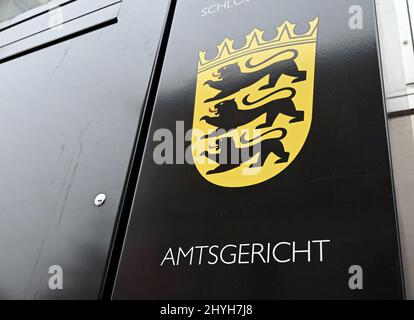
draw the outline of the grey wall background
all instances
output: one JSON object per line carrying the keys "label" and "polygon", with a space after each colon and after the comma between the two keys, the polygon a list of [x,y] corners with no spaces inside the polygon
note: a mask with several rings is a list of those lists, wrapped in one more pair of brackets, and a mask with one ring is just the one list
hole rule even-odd
{"label": "grey wall background", "polygon": [[414,198],[413,194],[414,186],[414,68],[414,49],[413,42],[414,0],[376,0],[377,5],[380,41],[385,91],[389,120],[389,128],[395,183],[398,213],[399,217],[401,243],[402,249],[407,296],[408,299],[414,299]]}

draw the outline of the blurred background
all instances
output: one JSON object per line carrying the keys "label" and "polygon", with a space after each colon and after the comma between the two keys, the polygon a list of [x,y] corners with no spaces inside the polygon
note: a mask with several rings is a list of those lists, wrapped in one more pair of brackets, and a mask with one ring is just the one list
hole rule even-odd
{"label": "blurred background", "polygon": [[380,50],[382,61],[385,94],[389,123],[389,130],[398,212],[399,217],[400,233],[407,293],[408,299],[414,299],[414,50],[413,39],[414,17],[414,0],[376,0],[378,18],[380,45]]}
{"label": "blurred background", "polygon": [[20,14],[30,10],[41,5],[43,5],[54,0],[16,0],[12,1],[6,0],[0,0],[0,22],[11,19],[15,17]]}

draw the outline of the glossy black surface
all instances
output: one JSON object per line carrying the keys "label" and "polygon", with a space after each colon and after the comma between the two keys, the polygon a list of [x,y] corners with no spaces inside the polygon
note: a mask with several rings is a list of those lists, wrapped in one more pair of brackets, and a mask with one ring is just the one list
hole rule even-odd
{"label": "glossy black surface", "polygon": [[[43,49],[0,65],[0,144],[2,149],[0,159],[0,298],[26,299],[95,299],[99,296],[122,193],[151,72],[168,5],[167,0],[146,1],[124,0],[118,16],[118,23]],[[51,291],[48,286],[49,277],[48,270],[51,265],[60,265],[63,269],[63,290]],[[108,198],[102,207],[94,207],[94,197],[100,193],[105,193]]]}
{"label": "glossy black surface", "polygon": [[[369,0],[348,1],[314,0],[253,0],[240,6],[201,18],[201,10],[212,1],[183,1],[178,1],[152,120],[147,147],[138,185],[113,298],[211,299],[232,298],[237,299],[331,298],[360,299],[386,298],[403,299],[403,289],[396,222],[377,49],[373,3]],[[256,27],[266,30],[266,38],[273,38],[275,34],[269,31],[287,20],[298,23],[298,32],[306,31],[306,22],[318,16],[320,21],[317,57],[313,125],[306,144],[300,155],[287,170],[275,178],[256,186],[238,189],[221,188],[207,182],[192,165],[156,165],[153,160],[153,149],[158,144],[151,139],[155,129],[166,128],[175,131],[176,121],[185,121],[185,130],[192,128],[197,70],[198,51],[208,49],[208,57],[216,56],[215,46],[226,37],[236,40],[236,48],[244,45],[244,36]],[[303,241],[311,239],[331,239],[326,263],[300,261],[292,264],[159,267],[169,247],[262,242]],[[364,270],[364,290],[351,291],[348,286],[348,267],[360,264]],[[354,4],[362,5],[364,15],[364,29],[352,30],[348,27],[349,7]]]}

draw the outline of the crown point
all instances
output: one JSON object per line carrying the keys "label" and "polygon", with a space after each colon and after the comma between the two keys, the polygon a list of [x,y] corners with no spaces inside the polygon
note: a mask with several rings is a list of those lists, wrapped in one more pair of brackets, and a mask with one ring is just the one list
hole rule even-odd
{"label": "crown point", "polygon": [[201,66],[207,63],[208,62],[206,58],[206,56],[207,52],[205,51],[200,51],[199,54],[199,66]]}
{"label": "crown point", "polygon": [[308,23],[309,25],[309,33],[308,31],[307,35],[312,35],[313,33],[317,28],[319,21],[319,17],[316,17],[316,18]]}
{"label": "crown point", "polygon": [[319,17],[317,17],[311,21],[309,21],[309,24],[314,24],[312,25],[317,24],[318,24],[319,20]]}
{"label": "crown point", "polygon": [[227,57],[231,55],[234,50],[233,48],[234,40],[233,40],[226,38],[218,47],[218,54],[216,58]]}
{"label": "crown point", "polygon": [[282,25],[277,28],[278,35],[277,38],[278,41],[283,41],[288,40],[292,38],[294,34],[294,30],[296,26],[296,24],[294,24],[289,21],[285,21]]}
{"label": "crown point", "polygon": [[263,37],[264,31],[261,30],[257,28],[255,28],[245,37],[246,41],[245,45],[244,45],[243,49],[246,49],[252,47],[256,47],[260,45],[263,41]]}

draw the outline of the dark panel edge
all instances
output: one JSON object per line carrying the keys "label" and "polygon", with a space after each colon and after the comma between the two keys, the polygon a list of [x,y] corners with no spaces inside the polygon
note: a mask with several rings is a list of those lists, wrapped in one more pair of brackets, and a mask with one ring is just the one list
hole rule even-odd
{"label": "dark panel edge", "polygon": [[141,167],[145,147],[149,131],[152,116],[163,64],[167,48],[170,33],[177,1],[171,0],[169,2],[167,13],[161,33],[160,41],[157,50],[157,52],[150,79],[149,84],[134,143],[134,148],[129,166],[125,185],[122,193],[121,200],[113,235],[112,234],[111,246],[108,257],[105,271],[99,296],[100,299],[106,300],[110,300],[112,296],[125,239],[134,197]]}

